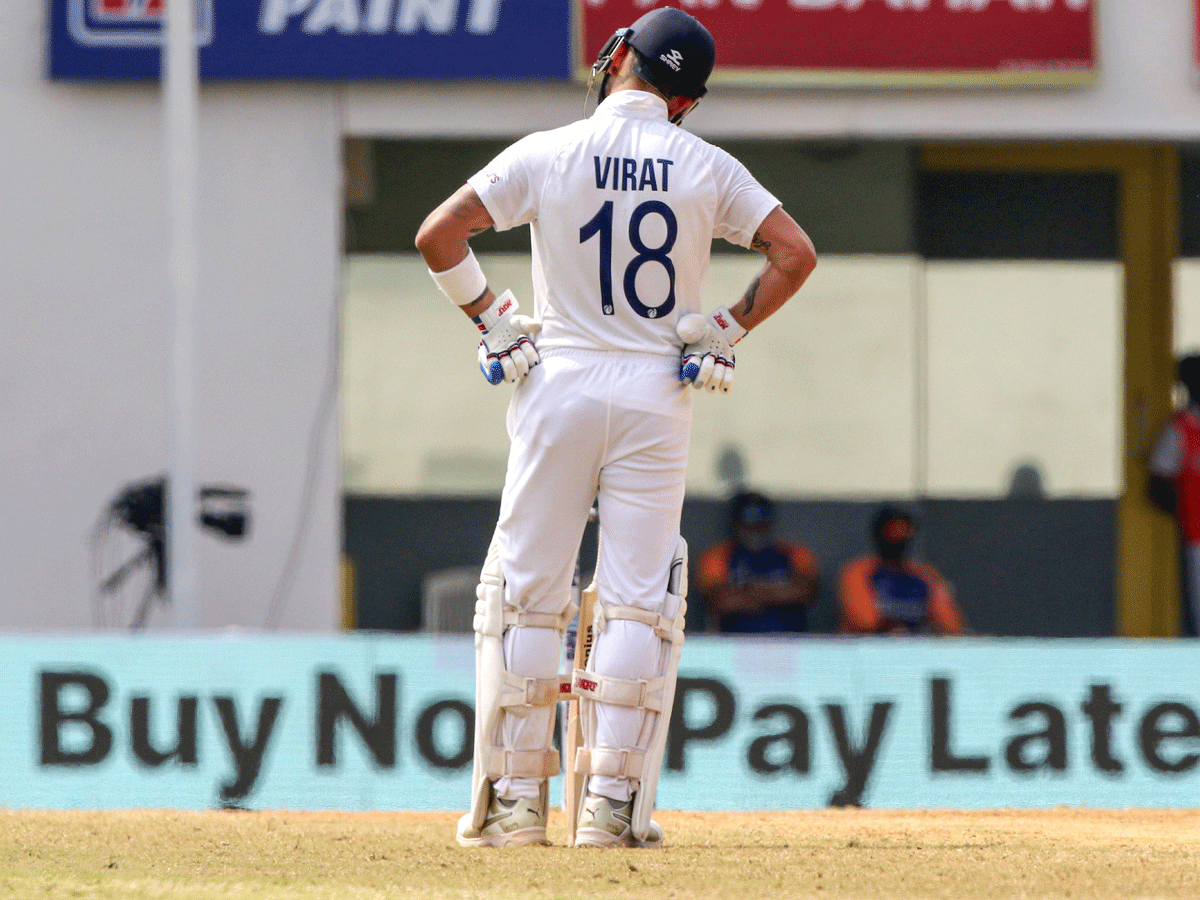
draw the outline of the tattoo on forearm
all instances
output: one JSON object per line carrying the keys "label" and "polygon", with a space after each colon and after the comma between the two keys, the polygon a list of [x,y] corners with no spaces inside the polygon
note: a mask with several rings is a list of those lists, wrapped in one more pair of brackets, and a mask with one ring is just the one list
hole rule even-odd
{"label": "tattoo on forearm", "polygon": [[744,305],[744,314],[748,314],[753,310],[756,299],[756,295],[760,284],[760,277],[756,276],[746,290],[742,298]]}
{"label": "tattoo on forearm", "polygon": [[477,212],[477,206],[465,197],[460,196],[453,199],[449,212],[455,217],[461,219],[469,219],[474,218]]}
{"label": "tattoo on forearm", "polygon": [[461,190],[448,201],[447,214],[464,229],[468,238],[474,237],[488,230],[491,223],[487,216],[486,210],[473,192],[468,190]]}
{"label": "tattoo on forearm", "polygon": [[760,233],[756,231],[753,237],[750,245],[752,249],[764,252],[772,246],[772,242],[763,238]]}

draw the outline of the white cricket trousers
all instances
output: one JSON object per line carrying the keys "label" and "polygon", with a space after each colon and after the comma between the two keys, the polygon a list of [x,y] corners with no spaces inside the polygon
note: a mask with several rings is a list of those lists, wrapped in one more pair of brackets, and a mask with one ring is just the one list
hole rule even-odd
{"label": "white cricket trousers", "polygon": [[[590,509],[595,501],[600,522],[601,550],[597,568],[598,602],[663,611],[671,561],[676,547],[684,492],[691,422],[691,387],[680,383],[678,358],[602,351],[548,350],[513,396],[507,419],[511,446],[497,532],[507,605],[528,612],[560,614],[570,605],[576,560]],[[662,643],[648,626],[623,620],[611,622],[595,642],[594,657],[600,672],[627,680],[658,676]],[[552,678],[559,672],[561,644],[555,629],[514,626],[505,634],[505,659],[508,670],[524,677]],[[597,744],[610,747],[632,747],[646,741],[644,712],[599,704]],[[528,715],[504,715],[500,738],[507,750],[545,750],[555,709],[542,707]],[[539,779],[501,778],[494,787],[500,796],[538,798]],[[621,801],[630,797],[629,779],[591,778],[590,789]]]}

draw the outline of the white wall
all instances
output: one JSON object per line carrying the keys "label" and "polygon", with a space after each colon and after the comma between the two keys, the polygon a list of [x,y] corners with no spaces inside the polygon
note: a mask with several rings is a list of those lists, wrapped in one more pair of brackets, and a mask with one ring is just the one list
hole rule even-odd
{"label": "white wall", "polygon": [[[45,4],[2,0],[5,26],[0,33],[0,314],[0,509],[0,630],[70,630],[91,628],[97,575],[93,570],[93,531],[104,507],[124,484],[163,472],[168,467],[168,318],[165,160],[157,86],[51,83],[44,77]],[[198,626],[330,630],[338,625],[340,502],[335,404],[336,324],[340,254],[340,123],[335,89],[227,86],[202,91],[200,151],[197,476],[202,483],[228,483],[251,489],[253,524],[248,541],[222,542],[206,531],[195,539],[200,569]],[[109,565],[135,545],[114,534],[101,547]],[[171,617],[159,611],[152,627],[168,627]]]}
{"label": "white wall", "polygon": [[[765,89],[716,85],[687,121],[689,129],[708,137],[770,136],[900,138],[1097,138],[1194,139],[1200,136],[1200,94],[1193,61],[1195,0],[1096,0],[1099,77],[1092,85],[1024,88],[837,89]],[[584,89],[581,85],[489,86],[485,92],[472,85],[393,85],[361,83],[347,88],[346,129],[352,135],[511,135],[556,126],[582,115]],[[693,6],[711,5],[711,0],[696,0]]]}

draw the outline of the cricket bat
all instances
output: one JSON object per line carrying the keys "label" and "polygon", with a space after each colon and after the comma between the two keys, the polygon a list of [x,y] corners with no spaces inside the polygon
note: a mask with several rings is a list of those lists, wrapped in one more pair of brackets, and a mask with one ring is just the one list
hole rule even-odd
{"label": "cricket bat", "polygon": [[[577,697],[573,697],[568,705],[567,729],[564,768],[564,810],[567,821],[569,847],[574,845],[579,814],[587,777],[576,772],[575,767],[577,751],[584,746],[580,704]],[[593,625],[593,612],[597,594],[597,585],[594,576],[592,582],[581,592],[580,599],[574,661],[573,667],[580,670],[586,667],[594,636]]]}

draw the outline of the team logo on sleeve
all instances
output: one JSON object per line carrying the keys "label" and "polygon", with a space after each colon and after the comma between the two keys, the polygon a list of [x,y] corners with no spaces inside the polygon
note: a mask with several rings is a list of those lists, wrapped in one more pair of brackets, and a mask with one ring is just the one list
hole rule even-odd
{"label": "team logo on sleeve", "polygon": [[[165,39],[165,9],[167,0],[68,0],[68,29],[75,41],[86,46],[130,47],[159,47]],[[195,8],[196,14],[195,32],[197,46],[205,46],[212,42],[213,26],[213,0],[196,0]]]}

